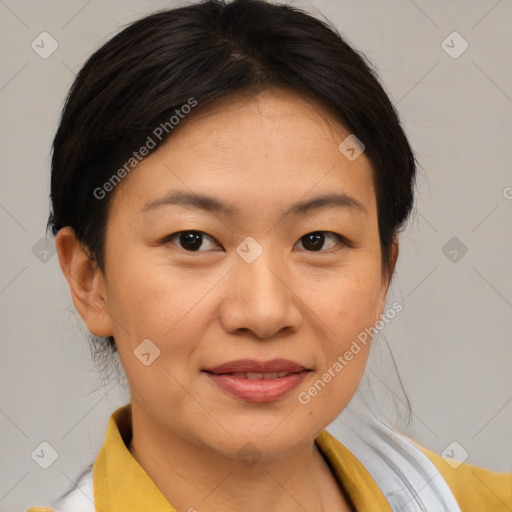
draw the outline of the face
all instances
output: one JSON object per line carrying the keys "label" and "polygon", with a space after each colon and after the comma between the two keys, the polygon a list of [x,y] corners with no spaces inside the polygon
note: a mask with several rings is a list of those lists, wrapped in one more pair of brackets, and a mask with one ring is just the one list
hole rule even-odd
{"label": "face", "polygon": [[[166,144],[146,158],[117,187],[111,201],[106,237],[103,293],[111,329],[130,386],[132,406],[139,416],[174,437],[231,457],[247,442],[252,442],[264,456],[285,454],[308,443],[343,410],[355,392],[364,371],[370,343],[354,348],[353,341],[381,317],[388,283],[382,274],[375,193],[371,165],[364,153],[350,161],[337,147],[350,133],[332,121],[321,106],[290,91],[275,88],[249,98],[229,97],[193,113],[178,126]],[[199,201],[203,195],[213,199]],[[332,200],[317,200],[330,195]]]}

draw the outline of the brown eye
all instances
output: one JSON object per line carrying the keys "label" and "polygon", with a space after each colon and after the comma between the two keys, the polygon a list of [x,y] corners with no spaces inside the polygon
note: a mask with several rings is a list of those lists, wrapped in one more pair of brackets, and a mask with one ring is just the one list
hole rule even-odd
{"label": "brown eye", "polygon": [[347,245],[344,238],[342,236],[332,232],[324,231],[318,231],[304,235],[299,241],[307,251],[314,252],[320,252],[324,246],[326,239],[328,240],[330,236],[330,238],[335,240],[335,242],[330,244],[330,246],[326,248],[328,249],[336,247],[336,242],[340,242],[344,245]]}
{"label": "brown eye", "polygon": [[202,252],[206,249],[200,250],[200,249],[204,244],[207,240],[215,241],[215,239],[203,232],[194,230],[190,230],[186,231],[181,231],[168,236],[165,240],[166,244],[168,242],[174,243],[173,240],[177,239],[179,243],[179,247],[189,252]]}

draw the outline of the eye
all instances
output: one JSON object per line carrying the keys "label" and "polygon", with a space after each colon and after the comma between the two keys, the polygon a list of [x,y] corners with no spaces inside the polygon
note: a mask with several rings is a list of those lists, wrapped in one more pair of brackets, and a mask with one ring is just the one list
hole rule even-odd
{"label": "eye", "polygon": [[198,252],[200,247],[204,245],[204,240],[209,240],[214,241],[214,243],[218,245],[214,238],[210,236],[203,232],[194,230],[189,230],[187,231],[181,231],[168,236],[164,240],[165,243],[169,242],[174,243],[173,240],[177,239],[181,245],[180,247],[185,250],[189,252]]}
{"label": "eye", "polygon": [[[164,238],[163,243],[172,243],[188,252],[203,252],[210,249],[216,249],[212,244],[220,246],[213,237],[201,231],[193,230],[179,231]],[[325,245],[325,241],[330,238],[331,242],[327,249],[335,248],[337,243],[343,246],[353,247],[352,243],[342,236],[336,233],[327,231],[317,231],[306,234],[298,240],[308,252],[325,252]],[[210,247],[204,248],[205,241],[210,241]],[[179,243],[174,243],[176,239]]]}
{"label": "eye", "polygon": [[320,250],[324,245],[326,239],[326,235],[335,240],[335,242],[330,244],[330,247],[326,247],[329,249],[330,248],[336,247],[336,241],[341,244],[347,246],[351,247],[352,245],[349,241],[339,234],[327,231],[318,231],[309,233],[300,238],[298,243],[301,242],[308,252],[326,252]]}

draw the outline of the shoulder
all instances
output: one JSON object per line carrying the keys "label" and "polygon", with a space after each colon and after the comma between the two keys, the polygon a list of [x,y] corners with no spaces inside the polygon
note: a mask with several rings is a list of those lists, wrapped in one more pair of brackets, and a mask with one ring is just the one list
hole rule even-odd
{"label": "shoulder", "polygon": [[437,453],[411,440],[415,446],[421,450],[431,461],[449,486],[462,512],[479,512],[483,510],[497,512],[509,512],[512,508],[512,472],[501,473],[492,471],[488,469],[467,463],[460,463],[453,460],[449,462]]}
{"label": "shoulder", "polygon": [[78,509],[81,512],[95,512],[93,485],[93,476],[92,467],[90,467],[80,476],[77,485],[71,490],[61,497],[49,507],[32,507],[24,512],[77,512]]}

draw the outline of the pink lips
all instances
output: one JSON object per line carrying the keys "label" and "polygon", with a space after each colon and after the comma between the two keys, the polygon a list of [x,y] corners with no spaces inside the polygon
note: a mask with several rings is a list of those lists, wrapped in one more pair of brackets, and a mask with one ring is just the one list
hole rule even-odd
{"label": "pink lips", "polygon": [[264,362],[246,359],[233,361],[215,367],[207,368],[203,370],[218,386],[233,395],[245,400],[255,402],[266,402],[276,400],[286,395],[298,385],[310,370],[295,362],[283,359],[276,359]]}

